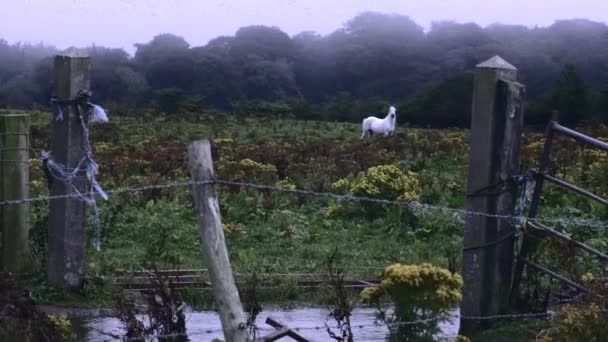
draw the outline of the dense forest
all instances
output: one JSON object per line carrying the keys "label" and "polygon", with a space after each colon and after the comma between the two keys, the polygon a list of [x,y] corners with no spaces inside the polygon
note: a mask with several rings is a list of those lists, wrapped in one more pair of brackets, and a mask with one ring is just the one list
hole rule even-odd
{"label": "dense forest", "polygon": [[[476,64],[496,54],[500,55],[518,68],[521,82],[527,86],[528,105],[526,115],[528,123],[542,123],[552,108],[560,110],[565,121],[573,124],[583,120],[608,121],[608,26],[604,23],[578,19],[557,21],[552,26],[530,28],[523,26],[496,24],[483,28],[473,23],[435,22],[427,32],[407,16],[367,12],[359,15],[331,34],[322,36],[314,32],[303,32],[291,37],[276,27],[258,26],[241,27],[233,36],[217,37],[204,46],[191,46],[183,38],[170,34],[159,34],[147,43],[137,44],[134,57],[121,49],[97,46],[86,47],[92,59],[92,86],[96,102],[101,103],[115,113],[136,113],[141,107],[171,113],[217,109],[243,115],[253,113],[263,115],[292,114],[299,118],[350,121],[358,121],[366,115],[383,115],[389,103],[397,106],[399,123],[439,127],[469,125],[473,69]],[[52,59],[57,50],[53,46],[16,43],[12,45],[0,38],[0,106],[21,108],[46,107],[52,94]]]}

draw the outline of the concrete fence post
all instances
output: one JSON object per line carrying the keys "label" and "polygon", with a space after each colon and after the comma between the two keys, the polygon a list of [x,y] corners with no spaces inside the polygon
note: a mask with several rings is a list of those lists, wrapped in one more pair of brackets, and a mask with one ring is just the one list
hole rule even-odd
{"label": "concrete fence post", "polygon": [[[50,200],[48,255],[48,279],[50,285],[63,288],[77,288],[81,286],[84,278],[86,253],[86,203],[79,198],[62,198]],[[63,120],[52,119],[52,156],[54,161],[71,169],[75,169],[83,156],[81,126],[75,104],[61,105]],[[90,90],[90,58],[73,51],[55,57],[54,64],[55,81],[54,92],[56,97],[64,101],[75,99],[81,90]],[[53,181],[50,190],[51,196],[69,195],[71,190],[62,181]],[[85,171],[81,170],[73,183],[80,193],[86,192],[87,181]]]}
{"label": "concrete fence post", "polygon": [[[29,114],[15,114],[8,112],[0,114],[0,201],[17,200],[22,200],[29,197],[29,141],[30,119]],[[2,264],[5,269],[16,274],[26,270],[30,265],[29,242],[29,203],[26,202],[0,206],[0,225],[2,233]]]}
{"label": "concrete fence post", "polygon": [[[523,120],[523,99],[525,95],[525,87],[517,82],[517,69],[500,57],[496,56],[476,66],[474,82],[467,191],[465,210],[496,215],[514,215],[517,198],[517,185],[513,178],[519,173],[520,149]],[[467,215],[465,222],[463,257],[463,268],[464,290],[460,316],[482,316],[500,314],[508,310],[509,297],[513,267],[516,221],[479,215]],[[461,318],[461,334],[467,335],[483,327],[482,322]]]}

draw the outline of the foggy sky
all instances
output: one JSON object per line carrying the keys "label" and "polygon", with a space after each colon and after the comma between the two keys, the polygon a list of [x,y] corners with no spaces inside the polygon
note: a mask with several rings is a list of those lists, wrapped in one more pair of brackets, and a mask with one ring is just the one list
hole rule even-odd
{"label": "foggy sky", "polygon": [[608,22],[608,4],[603,0],[512,0],[508,1],[474,0],[233,0],[229,1],[207,0],[0,0],[0,37],[12,43],[20,41],[33,43],[44,42],[62,49],[71,46],[88,46],[92,44],[123,48],[131,53],[135,52],[132,44],[149,42],[155,34],[172,33],[182,36],[193,46],[204,45],[207,41],[220,35],[233,35],[239,27],[256,24],[277,26],[291,35],[308,30],[328,34],[362,11],[374,11],[407,15],[427,29],[434,20],[454,20],[458,22],[475,22],[483,26],[497,22],[530,26],[548,26],[558,19],[584,18],[597,21]]}

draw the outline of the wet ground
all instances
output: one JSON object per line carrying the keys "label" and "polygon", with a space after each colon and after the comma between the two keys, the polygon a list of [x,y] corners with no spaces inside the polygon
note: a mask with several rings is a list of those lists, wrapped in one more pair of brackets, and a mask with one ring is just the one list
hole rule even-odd
{"label": "wet ground", "polygon": [[[328,335],[325,326],[325,322],[331,327],[335,327],[335,322],[327,317],[329,312],[326,308],[301,307],[293,309],[267,309],[258,315],[256,322],[260,336],[266,335],[274,329],[265,323],[267,317],[270,316],[295,330],[303,336],[314,341],[333,341]],[[101,341],[119,341],[124,331],[121,323],[117,318],[113,317],[110,311],[98,310],[71,311],[72,316],[79,316],[74,318],[74,322],[78,337],[78,341],[96,342]],[[215,338],[223,339],[219,317],[215,311],[187,311],[187,330],[190,341],[194,342],[211,341]],[[362,308],[353,310],[351,323],[355,341],[385,341],[388,331],[387,327],[381,323],[375,324],[375,316],[376,310],[372,308]],[[458,332],[458,318],[450,320],[453,322],[445,321],[440,323],[442,340],[452,340]],[[454,317],[458,317],[458,310],[454,310]],[[289,337],[281,340],[290,341]]]}

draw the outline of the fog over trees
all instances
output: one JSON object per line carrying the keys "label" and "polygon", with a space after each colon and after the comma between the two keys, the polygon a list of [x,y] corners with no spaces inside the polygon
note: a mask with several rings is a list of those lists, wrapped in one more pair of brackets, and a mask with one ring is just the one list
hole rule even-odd
{"label": "fog over trees", "polygon": [[[500,55],[518,68],[521,82],[527,86],[528,105],[525,116],[529,123],[543,123],[551,109],[560,109],[564,120],[572,124],[585,120],[608,121],[608,26],[604,23],[582,20],[562,20],[548,27],[528,28],[524,26],[496,24],[483,28],[473,23],[437,22],[427,32],[407,16],[367,12],[357,16],[326,37],[313,32],[303,32],[291,37],[276,27],[258,26],[241,27],[233,36],[217,37],[204,46],[192,46],[182,38],[168,33],[159,34],[148,42],[136,44],[136,54],[131,56],[121,49],[98,46],[86,47],[92,59],[92,84],[95,100],[117,113],[150,107],[170,113],[216,109],[230,111],[240,114],[255,113],[262,115],[291,114],[304,119],[359,121],[366,115],[383,115],[390,103],[398,107],[398,122],[415,125],[439,127],[469,125],[473,69],[476,64],[495,55]],[[52,92],[52,58],[58,49],[47,45],[10,44],[0,38],[0,105],[19,108],[46,107]]]}

